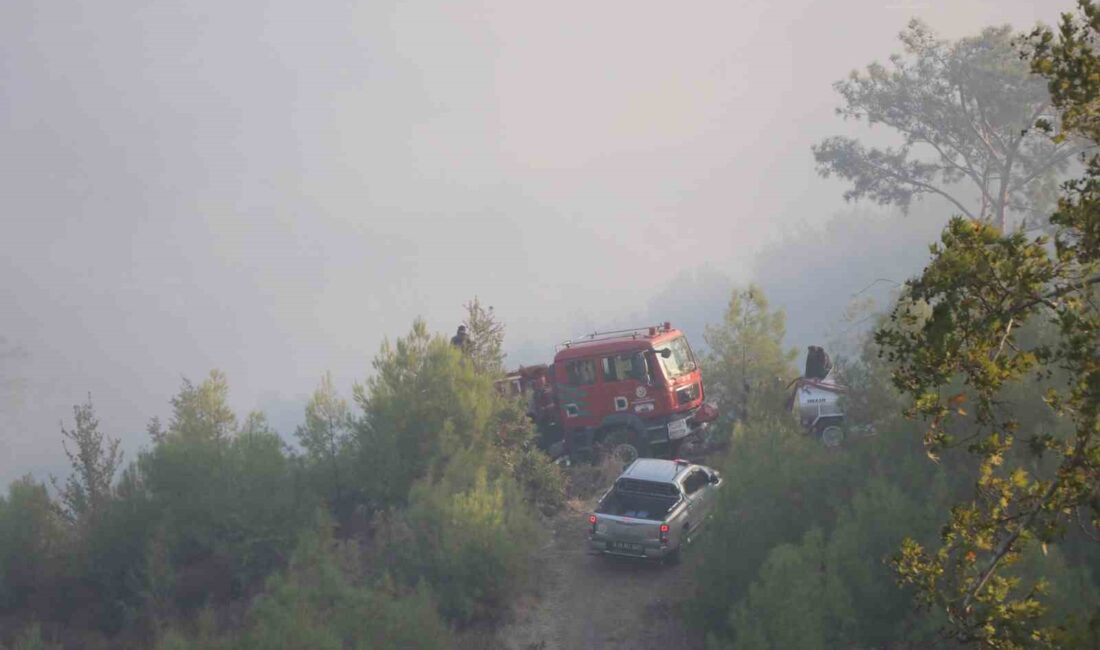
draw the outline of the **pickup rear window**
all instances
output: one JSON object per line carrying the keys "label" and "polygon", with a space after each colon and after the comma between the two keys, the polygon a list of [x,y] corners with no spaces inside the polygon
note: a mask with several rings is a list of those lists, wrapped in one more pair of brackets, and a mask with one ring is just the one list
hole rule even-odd
{"label": "pickup rear window", "polygon": [[658,521],[662,520],[678,502],[677,498],[659,495],[647,495],[620,491],[616,488],[597,506],[596,513],[631,518]]}
{"label": "pickup rear window", "polygon": [[678,497],[679,493],[676,484],[649,481],[625,478],[621,478],[615,483],[616,490],[639,494]]}

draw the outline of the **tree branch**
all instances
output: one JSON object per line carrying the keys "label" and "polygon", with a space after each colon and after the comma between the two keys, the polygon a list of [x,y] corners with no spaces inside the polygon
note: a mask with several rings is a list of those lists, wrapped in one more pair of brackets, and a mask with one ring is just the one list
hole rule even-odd
{"label": "tree branch", "polygon": [[1036,166],[1036,170],[1013,185],[1012,184],[1011,191],[1017,191],[1038,177],[1039,175],[1058,163],[1068,160],[1084,152],[1097,147],[1097,145],[1093,145],[1072,149],[1060,155],[1056,154],[1051,156],[1044,162]]}
{"label": "tree branch", "polygon": [[[964,599],[963,606],[964,611],[968,608],[971,601],[982,588],[993,574],[999,564],[1025,530],[1029,529],[1043,508],[1039,505],[1030,512],[1027,517],[1002,544],[988,565],[983,571],[977,584],[972,588]],[[1053,495],[1060,483],[1060,479],[1055,478],[1044,492],[1039,503],[1043,503]]]}
{"label": "tree branch", "polygon": [[996,361],[1003,349],[1014,324],[1014,317],[1009,319],[1005,332],[1001,340],[996,353],[992,356],[991,361]]}
{"label": "tree branch", "polygon": [[969,159],[963,152],[959,151],[959,147],[952,145],[952,148],[966,161],[966,165],[960,165],[948,156],[946,154],[941,147],[927,138],[920,138],[919,141],[923,142],[934,148],[941,157],[953,167],[968,176],[977,185],[983,196],[983,200],[990,198],[986,187],[987,183],[980,178]]}
{"label": "tree branch", "polygon": [[929,192],[935,193],[940,195],[947,199],[957,207],[971,220],[975,220],[974,215],[965,206],[952,196],[946,192],[930,184],[904,177],[899,174],[883,168],[868,161],[866,164],[886,175],[893,178],[899,182],[906,183],[922,188]]}

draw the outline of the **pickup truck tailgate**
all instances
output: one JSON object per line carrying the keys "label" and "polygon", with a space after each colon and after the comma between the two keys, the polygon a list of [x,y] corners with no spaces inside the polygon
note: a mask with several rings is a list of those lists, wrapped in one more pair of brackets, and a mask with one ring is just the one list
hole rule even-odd
{"label": "pickup truck tailgate", "polygon": [[607,515],[599,515],[599,521],[598,526],[599,532],[611,540],[628,541],[651,541],[659,539],[659,528],[660,522]]}

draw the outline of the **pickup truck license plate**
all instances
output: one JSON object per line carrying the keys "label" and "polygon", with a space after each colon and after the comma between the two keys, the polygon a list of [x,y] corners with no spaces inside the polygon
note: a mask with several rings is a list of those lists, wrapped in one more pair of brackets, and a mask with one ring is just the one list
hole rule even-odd
{"label": "pickup truck license plate", "polygon": [[642,554],[644,553],[644,548],[641,544],[622,542],[612,542],[611,546],[613,550],[625,551],[633,553]]}
{"label": "pickup truck license plate", "polygon": [[680,419],[668,423],[668,427],[669,437],[672,438],[682,437],[687,435],[689,429],[686,419]]}

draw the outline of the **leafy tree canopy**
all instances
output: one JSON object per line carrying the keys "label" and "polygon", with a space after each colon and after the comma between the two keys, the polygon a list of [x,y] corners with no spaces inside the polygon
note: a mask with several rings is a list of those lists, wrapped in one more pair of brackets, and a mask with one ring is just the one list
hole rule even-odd
{"label": "leafy tree canopy", "polygon": [[[923,603],[947,612],[953,637],[994,647],[1015,648],[1036,642],[1063,643],[1062,628],[1045,617],[1048,582],[1042,574],[1026,575],[1012,569],[1030,549],[1061,541],[1074,531],[1094,537],[1100,530],[1100,506],[1095,498],[1100,486],[1100,317],[1097,306],[1100,259],[1100,206],[1096,194],[1100,177],[1100,158],[1089,158],[1084,178],[1069,182],[1050,223],[1055,236],[1030,238],[1019,232],[1007,235],[986,223],[954,218],[945,230],[923,274],[907,283],[907,298],[893,312],[891,325],[878,331],[876,338],[897,365],[892,381],[911,400],[907,413],[925,421],[924,442],[934,456],[959,445],[975,456],[978,466],[972,497],[954,505],[936,549],[907,539],[894,563],[901,580],[916,587]],[[1080,135],[1095,143],[1098,135],[1092,115],[1099,98],[1096,6],[1085,0],[1078,16],[1065,15],[1058,34],[1040,28],[1030,38],[1026,51],[1035,70],[1048,78],[1055,109],[1068,116],[1055,143]],[[1049,426],[1020,429],[1020,406],[1005,399],[1006,394],[1026,379],[1046,387],[1044,401],[1058,418]],[[1045,323],[1048,336],[1028,339],[1021,331]]]}
{"label": "leafy tree canopy", "polygon": [[835,175],[851,183],[844,196],[849,200],[866,199],[907,209],[915,198],[926,194],[943,196],[966,218],[992,223],[1004,232],[1011,217],[1029,225],[1042,222],[1055,196],[1057,176],[1082,148],[1075,138],[1053,141],[1032,128],[1041,120],[1052,120],[1054,111],[1044,80],[1033,75],[1012,44],[1015,37],[1010,27],[989,27],[979,35],[952,42],[940,39],[925,25],[916,19],[899,35],[905,52],[891,56],[889,65],[874,63],[834,85],[844,102],[837,112],[841,117],[887,126],[903,137],[900,147],[872,147],[850,137],[830,137],[812,148],[819,172],[826,177]]}

